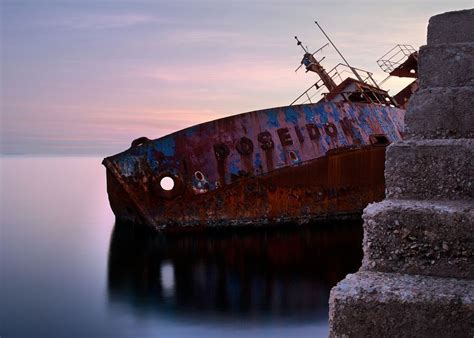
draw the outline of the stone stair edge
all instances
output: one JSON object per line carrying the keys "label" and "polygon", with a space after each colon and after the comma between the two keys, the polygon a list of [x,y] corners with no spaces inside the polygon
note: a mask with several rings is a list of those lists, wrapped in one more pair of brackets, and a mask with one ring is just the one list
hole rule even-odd
{"label": "stone stair edge", "polygon": [[365,218],[370,218],[386,208],[394,208],[415,209],[419,210],[424,209],[427,211],[432,211],[434,210],[448,212],[453,212],[474,213],[474,203],[470,200],[461,199],[457,200],[445,200],[441,199],[429,200],[403,199],[386,199],[379,202],[371,203],[364,209],[363,216]]}
{"label": "stone stair edge", "polygon": [[[398,282],[404,285],[404,290],[395,288],[391,294],[393,295],[398,292],[405,293],[404,301],[409,302],[410,300],[423,301],[423,300],[430,301],[431,295],[427,295],[425,291],[432,291],[434,295],[443,298],[459,295],[464,304],[474,304],[474,283],[472,279],[462,279],[449,277],[445,277],[389,272],[367,271],[363,270],[348,275],[331,290],[331,298],[334,298],[336,292],[341,292],[342,296],[353,297],[359,295],[361,291],[367,291],[367,294],[373,295],[380,291],[390,291],[392,287],[397,286]],[[370,279],[374,282],[380,282],[381,287],[377,289],[365,282]],[[423,288],[425,292],[414,292],[418,287]],[[348,286],[352,281],[357,281],[355,287]]]}
{"label": "stone stair edge", "polygon": [[474,147],[474,138],[455,138],[457,139],[442,138],[432,139],[424,138],[422,139],[407,139],[390,144],[387,148],[404,147],[449,147],[453,147],[451,146],[466,148],[470,148]]}

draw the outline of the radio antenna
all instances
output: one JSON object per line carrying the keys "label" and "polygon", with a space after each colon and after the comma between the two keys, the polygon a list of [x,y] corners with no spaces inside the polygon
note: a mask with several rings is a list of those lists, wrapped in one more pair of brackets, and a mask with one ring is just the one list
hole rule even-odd
{"label": "radio antenna", "polygon": [[293,37],[296,39],[297,43],[297,45],[301,47],[305,53],[308,53],[307,49],[303,46],[301,41],[296,37],[298,36]]}
{"label": "radio antenna", "polygon": [[332,41],[326,33],[318,23],[317,21],[314,21],[315,23],[328,40],[345,63],[354,74],[360,82],[364,82],[361,77],[357,72],[348,62],[344,57],[341,52],[340,52]]}

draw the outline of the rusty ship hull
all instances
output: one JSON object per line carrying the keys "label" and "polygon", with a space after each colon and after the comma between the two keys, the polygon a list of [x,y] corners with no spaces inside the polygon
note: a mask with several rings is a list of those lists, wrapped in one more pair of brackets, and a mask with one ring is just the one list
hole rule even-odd
{"label": "rusty ship hull", "polygon": [[[402,140],[405,110],[385,105],[348,102],[328,102],[273,108],[236,115],[197,125],[154,140],[143,138],[134,141],[129,149],[121,153],[104,159],[103,163],[107,169],[107,189],[111,206],[117,220],[146,225],[158,230],[197,229],[214,226],[257,224],[301,223],[324,218],[343,218],[359,215],[368,203],[381,200],[384,196],[384,149],[389,143]],[[161,183],[164,178],[173,180],[173,188],[164,188]]]}

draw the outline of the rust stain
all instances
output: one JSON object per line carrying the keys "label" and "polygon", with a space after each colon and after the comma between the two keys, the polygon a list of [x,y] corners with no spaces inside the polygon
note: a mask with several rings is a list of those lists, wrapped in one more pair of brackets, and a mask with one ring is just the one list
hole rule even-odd
{"label": "rust stain", "polygon": [[[386,144],[402,139],[404,110],[393,107],[351,103],[320,103],[270,109],[233,116],[195,126],[155,140],[140,138],[126,151],[103,160],[107,170],[108,190],[111,206],[118,219],[146,224],[158,229],[168,229],[179,226],[216,225],[294,222],[304,223],[311,219],[358,214],[367,203],[382,199],[384,195],[384,152]],[[175,186],[168,192],[159,184],[163,177],[171,177]]]}

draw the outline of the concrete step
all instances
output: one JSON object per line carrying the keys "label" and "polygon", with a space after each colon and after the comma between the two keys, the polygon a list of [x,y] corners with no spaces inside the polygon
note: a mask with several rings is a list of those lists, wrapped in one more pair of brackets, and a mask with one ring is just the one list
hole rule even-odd
{"label": "concrete step", "polygon": [[409,140],[396,143],[391,145],[387,148],[385,168],[386,190],[386,197],[390,199],[438,199],[443,200],[474,199],[474,184],[473,180],[474,166],[474,139],[437,139],[435,140]]}
{"label": "concrete step", "polygon": [[474,138],[474,116],[473,112],[474,102],[474,86],[468,87],[451,87],[447,88],[441,87],[418,90],[411,99],[406,114],[405,119],[407,136],[410,138]]}
{"label": "concrete step", "polygon": [[385,200],[379,203],[371,204],[364,210],[364,239],[363,244],[364,256],[361,270],[388,272],[396,272],[447,277],[469,278],[474,279],[474,206],[473,202],[457,201],[442,201]]}
{"label": "concrete step", "polygon": [[420,50],[418,68],[420,83],[420,88],[443,87],[449,87],[454,86],[458,87],[465,86],[474,86],[474,43],[460,43],[458,44],[448,44],[428,46],[422,46]]}
{"label": "concrete step", "polygon": [[411,275],[369,272],[359,272],[349,275],[335,287],[331,290],[329,305],[330,337],[472,337],[474,333],[474,284],[472,280],[461,280]]}
{"label": "concrete step", "polygon": [[450,43],[457,43],[474,42],[474,9],[467,9],[469,10],[454,11],[437,15],[430,18],[428,28],[427,41],[428,45]]}

